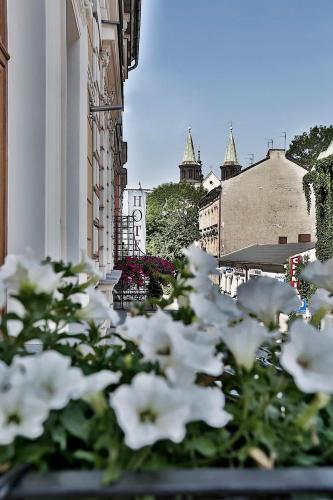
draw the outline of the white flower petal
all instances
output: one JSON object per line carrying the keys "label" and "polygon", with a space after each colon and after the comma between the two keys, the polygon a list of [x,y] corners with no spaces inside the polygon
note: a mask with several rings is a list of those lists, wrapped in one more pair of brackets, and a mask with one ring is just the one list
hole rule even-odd
{"label": "white flower petal", "polygon": [[321,309],[322,309],[326,312],[332,312],[333,310],[333,298],[332,293],[326,290],[321,288],[322,289],[317,289],[314,295],[312,296],[311,301],[310,309],[311,313],[312,313]]}
{"label": "white flower petal", "polygon": [[202,274],[206,276],[206,278],[208,274],[218,274],[217,267],[218,264],[215,258],[194,244],[191,244],[187,249],[183,249],[182,253],[186,256],[189,260],[190,269],[193,274]]}
{"label": "white flower petal", "polygon": [[190,302],[191,306],[199,320],[205,324],[211,325],[222,326],[228,325],[232,322],[237,321],[244,317],[244,313],[238,308],[235,300],[225,295],[222,295],[216,287],[212,286],[210,292],[205,294],[197,293],[190,293]]}
{"label": "white flower petal", "polygon": [[224,410],[225,402],[225,396],[219,388],[201,387],[193,385],[193,386],[187,388],[186,392],[186,396],[188,399],[191,406],[190,417],[191,421],[197,421],[201,420],[207,423],[209,426],[218,428],[223,427],[232,419],[232,416]]}
{"label": "white flower petal", "polygon": [[288,314],[300,307],[301,303],[295,290],[289,285],[274,278],[264,277],[256,277],[243,284],[239,287],[237,292],[238,300],[238,304],[249,313],[253,314],[267,325],[276,322],[277,314],[281,312]]}
{"label": "white flower petal", "polygon": [[307,393],[326,392],[332,394],[333,392],[333,333],[331,328],[321,331],[306,323],[301,320],[297,320],[292,323],[289,334],[290,340],[283,345],[280,361],[284,369],[293,376],[295,383],[303,392]]}
{"label": "white flower petal", "polygon": [[270,337],[266,328],[251,318],[247,318],[247,319],[239,323],[232,327],[221,329],[221,336],[229,350],[232,352],[238,366],[243,367],[249,371],[251,370],[256,357],[257,350],[263,343],[268,341]]}
{"label": "white flower petal", "polygon": [[40,436],[43,432],[43,422],[47,419],[49,411],[47,405],[35,398],[33,394],[24,385],[13,388],[6,392],[0,394],[0,445],[7,445],[14,441],[16,436],[22,436],[30,439],[34,439]]}
{"label": "white flower petal", "polygon": [[306,280],[314,284],[319,287],[326,289],[328,291],[333,293],[333,258],[332,258],[324,262],[320,262],[319,260],[309,263],[302,272],[302,277]]}
{"label": "white flower petal", "polygon": [[59,409],[64,408],[73,397],[85,388],[85,384],[84,377],[80,368],[70,367],[71,359],[55,351],[46,351],[42,353],[30,356],[14,358],[14,366],[18,367],[23,372],[27,386],[31,386],[36,397],[45,403],[52,409]]}
{"label": "white flower petal", "polygon": [[[118,322],[118,314],[114,311],[103,293],[91,287],[87,289],[87,293],[83,295],[85,295],[89,298],[88,304],[83,307],[76,312],[76,316],[78,320],[87,321],[87,322],[92,321],[101,322],[107,320],[114,322]],[[84,299],[81,297],[82,293],[77,295],[81,295],[75,298],[79,301]]]}
{"label": "white flower petal", "polygon": [[138,449],[144,446],[151,445],[157,441],[163,439],[169,439],[174,442],[179,443],[185,436],[186,430],[185,425],[190,412],[190,407],[183,395],[182,391],[170,388],[164,379],[156,376],[152,374],[140,373],[133,378],[131,385],[124,385],[119,387],[110,398],[110,403],[116,414],[117,420],[125,435],[125,441],[128,446],[133,449]]}

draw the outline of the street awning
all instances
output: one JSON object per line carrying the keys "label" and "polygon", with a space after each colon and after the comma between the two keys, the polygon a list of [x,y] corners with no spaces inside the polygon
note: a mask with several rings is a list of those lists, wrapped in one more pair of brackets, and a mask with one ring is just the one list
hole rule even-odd
{"label": "street awning", "polygon": [[269,245],[254,245],[225,255],[220,258],[219,263],[220,267],[246,268],[251,269],[260,269],[267,272],[284,273],[284,266],[290,257],[304,253],[316,247],[314,242],[310,242],[308,243],[271,244]]}

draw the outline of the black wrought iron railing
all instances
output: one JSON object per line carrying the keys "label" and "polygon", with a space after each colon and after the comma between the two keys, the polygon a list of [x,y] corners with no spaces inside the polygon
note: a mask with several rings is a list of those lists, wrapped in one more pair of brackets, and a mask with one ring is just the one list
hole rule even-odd
{"label": "black wrought iron railing", "polygon": [[[145,253],[140,249],[135,238],[135,222],[133,216],[116,216],[115,221],[115,235],[114,258],[116,267],[124,261],[128,257],[144,257]],[[145,279],[138,284],[129,283],[129,282],[123,275],[113,290],[113,300],[114,308],[118,310],[121,309],[128,310],[136,303],[143,303],[147,301],[149,280]]]}

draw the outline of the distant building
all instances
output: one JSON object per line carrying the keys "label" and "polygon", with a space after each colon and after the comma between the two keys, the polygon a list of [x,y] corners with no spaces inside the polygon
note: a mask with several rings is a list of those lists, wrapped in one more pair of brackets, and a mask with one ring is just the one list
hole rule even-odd
{"label": "distant building", "polygon": [[217,180],[213,171],[204,179],[203,184],[209,192],[201,199],[199,214],[200,243],[202,248],[216,257],[222,259],[224,255],[232,253],[254,245],[283,245],[291,243],[312,244],[315,240],[315,218],[313,208],[308,215],[305,197],[303,191],[303,177],[308,172],[306,168],[286,158],[284,150],[276,149],[270,149],[266,157],[260,161],[244,169],[239,164],[232,127],[229,134],[224,161],[221,167],[221,181]]}
{"label": "distant building", "polygon": [[210,173],[206,176],[202,182],[202,187],[208,191],[208,192],[217,187],[221,185],[221,183],[219,179],[216,174],[212,171],[210,171]]}
{"label": "distant building", "polygon": [[306,168],[286,158],[284,149],[270,149],[264,159],[240,171],[232,177],[222,182],[221,213],[221,255],[235,251],[254,244],[278,244],[311,242],[315,240],[315,218],[313,208],[309,215],[303,190],[303,177],[308,172]]}
{"label": "distant building", "polygon": [[179,165],[180,173],[180,182],[186,182],[192,184],[196,186],[200,186],[203,180],[202,169],[202,164],[200,158],[200,150],[198,153],[198,160],[196,157],[191,132],[191,128],[189,128],[186,143],[183,159],[182,163]]}
{"label": "distant building", "polygon": [[221,253],[220,245],[221,239],[220,235],[221,231],[221,197],[222,189],[219,181],[219,185],[211,190],[201,199],[199,213],[200,246],[204,250],[218,259]]}

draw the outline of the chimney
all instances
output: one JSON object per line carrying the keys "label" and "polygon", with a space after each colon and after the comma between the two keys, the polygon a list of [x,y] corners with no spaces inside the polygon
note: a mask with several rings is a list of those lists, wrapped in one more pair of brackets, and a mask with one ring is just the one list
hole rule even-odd
{"label": "chimney", "polygon": [[281,158],[285,158],[286,153],[284,149],[269,149],[267,154],[267,158],[271,159],[275,158],[277,159]]}

